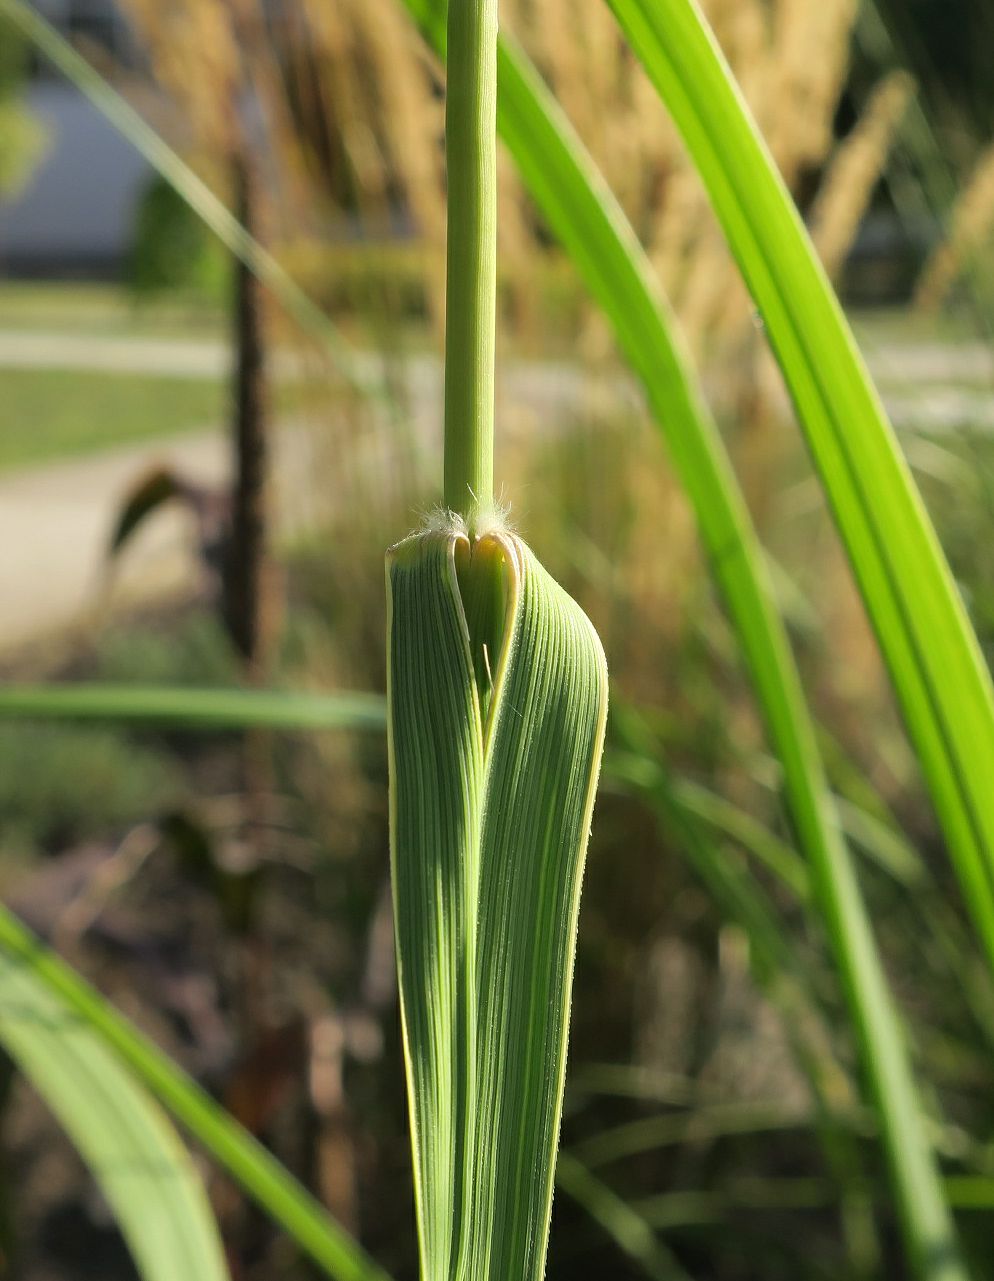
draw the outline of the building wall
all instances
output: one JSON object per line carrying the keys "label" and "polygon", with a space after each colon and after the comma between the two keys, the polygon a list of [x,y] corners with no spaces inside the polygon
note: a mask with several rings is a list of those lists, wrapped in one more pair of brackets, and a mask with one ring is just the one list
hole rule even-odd
{"label": "building wall", "polygon": [[[81,95],[36,54],[29,57],[29,77],[24,89],[24,104],[43,125],[48,135],[48,148],[26,186],[14,196],[0,202],[0,275],[106,274],[119,272],[130,248],[137,201],[152,175],[146,163]],[[88,48],[101,47],[114,67],[134,68],[138,55],[130,34],[113,0],[34,0],[39,11],[70,41],[84,40]]]}
{"label": "building wall", "polygon": [[102,274],[119,270],[130,247],[137,201],[152,175],[148,165],[83,96],[69,86],[52,81],[37,81],[26,89],[25,104],[43,124],[49,135],[47,153],[25,188],[14,200],[0,205],[0,273],[27,275],[78,272]]}

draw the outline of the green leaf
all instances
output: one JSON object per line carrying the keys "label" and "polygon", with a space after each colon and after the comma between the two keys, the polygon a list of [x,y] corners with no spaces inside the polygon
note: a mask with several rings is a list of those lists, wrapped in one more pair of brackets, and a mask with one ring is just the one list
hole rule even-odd
{"label": "green leaf", "polygon": [[[0,962],[5,972],[29,976],[32,985],[21,1005],[20,1017],[28,1018],[36,1008],[43,1015],[52,1000],[72,1017],[52,1025],[46,1056],[56,1059],[64,1055],[61,1039],[78,1029],[90,1031],[97,1044],[105,1048],[111,1065],[121,1064],[143,1084],[325,1273],[336,1281],[390,1281],[387,1275],[268,1151],[162,1052],[67,965],[36,939],[14,915],[0,904]],[[87,1118],[76,1118],[76,1111],[84,1111],[83,1100],[73,1099],[64,1122],[83,1125]]]}
{"label": "green leaf", "polygon": [[[621,348],[644,385],[647,398],[693,508],[716,579],[727,603],[772,741],[784,771],[784,788],[798,836],[811,868],[814,891],[838,967],[870,1087],[881,1116],[881,1128],[909,1252],[930,1279],[962,1277],[951,1219],[927,1136],[900,1023],[887,986],[849,853],[843,842],[793,658],[775,606],[764,559],[725,450],[688,365],[674,322],[631,227],[570,125],[524,54],[504,37],[498,51],[498,126],[533,197],[611,322]],[[428,38],[444,55],[444,4],[437,0],[404,0]]]}
{"label": "green leaf", "polygon": [[470,1281],[536,1281],[543,1276],[561,1108],[580,885],[604,730],[607,681],[602,649],[588,620],[515,535],[498,529],[471,542],[459,528],[414,535],[387,557],[390,607],[388,696],[391,782],[391,841],[397,943],[423,1279],[460,1278]]}
{"label": "green leaf", "polygon": [[744,277],[760,309],[886,661],[980,936],[994,965],[994,689],[964,607],[919,494],[843,314],[793,204],[717,46],[693,0],[607,0],[669,109],[702,177]]}
{"label": "green leaf", "polygon": [[48,989],[24,960],[0,950],[0,1042],[47,1103],[94,1174],[116,1218],[144,1281],[223,1281],[228,1275],[213,1215],[193,1162],[159,1107],[87,1025]]}
{"label": "green leaf", "polygon": [[319,694],[287,691],[118,685],[80,682],[44,685],[0,685],[0,719],[62,719],[132,721],[180,728],[214,730],[260,727],[279,729],[351,729],[383,731],[386,721],[385,702],[381,695],[365,693]]}

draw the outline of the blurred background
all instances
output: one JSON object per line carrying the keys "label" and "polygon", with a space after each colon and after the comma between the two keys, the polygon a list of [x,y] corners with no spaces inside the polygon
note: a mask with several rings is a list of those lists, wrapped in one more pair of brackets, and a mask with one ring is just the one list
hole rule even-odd
{"label": "blurred background", "polygon": [[[37,0],[36,8],[271,253],[282,289],[264,291],[109,119],[4,21],[0,34],[0,678],[383,690],[383,554],[439,499],[445,211],[442,72],[396,0]],[[840,993],[777,795],[778,777],[683,495],[609,332],[504,155],[501,159],[497,479],[514,523],[599,627],[613,679],[613,717],[581,917],[563,1147],[588,1174],[560,1188],[553,1223],[549,1278],[902,1277],[873,1118],[865,1113]],[[385,742],[376,734],[197,734],[76,725],[0,723],[0,893],[271,1147],[400,1281],[416,1277],[414,1222],[389,916]],[[870,633],[758,320],[664,110],[597,0],[502,0],[502,22],[528,49],[621,201],[675,307],[764,538],[893,983],[910,1017],[952,1198],[977,1277],[994,1277],[994,994],[971,937]],[[990,657],[994,624],[994,9],[983,0],[710,0],[704,5],[847,308]],[[0,1063],[0,1271],[18,1281],[126,1280],[135,1274],[110,1218],[65,1139],[26,1086]],[[311,1270],[222,1177],[207,1173],[235,1278],[306,1278]],[[301,300],[300,289],[335,323],[336,339]]]}

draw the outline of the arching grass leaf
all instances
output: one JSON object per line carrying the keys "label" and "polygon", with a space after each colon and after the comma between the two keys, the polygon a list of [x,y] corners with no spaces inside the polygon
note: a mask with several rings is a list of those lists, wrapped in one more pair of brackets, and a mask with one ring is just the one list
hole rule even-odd
{"label": "arching grass leaf", "polygon": [[967,902],[990,960],[994,965],[994,689],[965,609],[917,489],[847,323],[793,203],[715,41],[693,0],[608,0],[628,38],[667,105],[706,186],[738,264],[762,315],[851,563],[933,797]]}
{"label": "arching grass leaf", "polygon": [[144,1281],[226,1281],[228,1273],[211,1209],[194,1164],[160,1108],[93,1031],[43,983],[24,960],[0,949],[0,1042],[43,1098],[81,1154],[102,1189]]}
{"label": "arching grass leaf", "polygon": [[[25,975],[31,986],[20,988],[19,1018],[36,1019],[35,1010],[58,1009],[59,1021],[51,1027],[55,1038],[45,1050],[48,1057],[60,1055],[58,1036],[77,1030],[90,1033],[96,1045],[103,1048],[112,1067],[123,1064],[125,1079],[139,1080],[327,1275],[337,1281],[389,1281],[389,1277],[267,1150],[159,1049],[62,960],[38,940],[13,914],[0,904],[0,975]],[[84,1102],[75,1098],[67,1107],[73,1114]]]}

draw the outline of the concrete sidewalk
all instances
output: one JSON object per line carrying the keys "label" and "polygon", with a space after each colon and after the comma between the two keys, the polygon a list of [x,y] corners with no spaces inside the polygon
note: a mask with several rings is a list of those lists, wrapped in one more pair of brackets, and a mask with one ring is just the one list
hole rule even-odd
{"label": "concrete sidewalk", "polygon": [[166,595],[188,583],[195,564],[195,532],[189,515],[176,506],[164,509],[142,527],[124,552],[112,582],[105,582],[105,554],[122,497],[141,475],[158,462],[168,463],[206,483],[223,482],[230,469],[225,440],[220,434],[204,434],[157,446],[129,447],[92,457],[21,471],[0,479],[0,656],[126,602],[135,604]]}
{"label": "concrete sidewalk", "polygon": [[[99,622],[111,611],[189,592],[201,573],[197,528],[192,514],[179,503],[167,503],[140,527],[108,573],[107,548],[125,496],[153,467],[167,466],[198,485],[211,488],[229,484],[233,462],[227,437],[221,430],[107,451],[96,455],[0,476],[0,657],[9,656],[64,631]],[[273,430],[273,502],[278,535],[295,531],[313,514],[299,497],[314,471],[312,429],[290,421]]]}
{"label": "concrete sidewalk", "polygon": [[[224,340],[207,336],[187,339],[178,337],[89,335],[78,333],[0,329],[0,369],[50,369],[92,371],[126,374],[148,374],[217,381],[231,372],[232,356],[230,344]],[[277,351],[274,358],[274,372],[281,377],[300,372],[303,367],[300,357],[294,351]]]}

